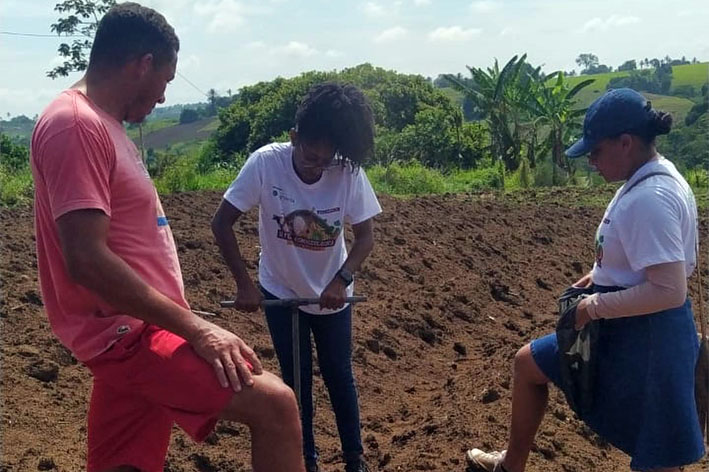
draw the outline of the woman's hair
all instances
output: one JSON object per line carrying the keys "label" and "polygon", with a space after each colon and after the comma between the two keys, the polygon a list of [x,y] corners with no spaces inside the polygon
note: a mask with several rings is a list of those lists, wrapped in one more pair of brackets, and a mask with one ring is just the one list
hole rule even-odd
{"label": "woman's hair", "polygon": [[347,162],[355,169],[372,156],[374,148],[374,121],[371,106],[361,91],[353,85],[328,82],[312,86],[298,107],[295,118],[297,136],[306,142],[315,142],[324,141],[333,145],[343,164]]}
{"label": "woman's hair", "polygon": [[174,30],[162,15],[153,9],[142,6],[136,3],[127,2],[113,6],[100,21],[94,38],[89,61],[89,69],[112,69],[123,65],[132,60],[149,53],[153,54],[155,66],[160,66],[171,61],[179,50],[179,40]]}
{"label": "woman's hair", "polygon": [[647,107],[650,118],[647,125],[647,129],[639,136],[648,144],[653,143],[657,135],[661,135],[668,134],[672,127],[673,121],[672,114],[652,108],[651,101],[648,101],[646,107]]}
{"label": "woman's hair", "polygon": [[[672,128],[672,115],[666,112],[657,110],[650,108],[650,122],[649,122],[646,136],[648,140],[652,141],[657,136],[664,134],[668,134]],[[653,106],[648,102],[647,102],[649,107]]]}

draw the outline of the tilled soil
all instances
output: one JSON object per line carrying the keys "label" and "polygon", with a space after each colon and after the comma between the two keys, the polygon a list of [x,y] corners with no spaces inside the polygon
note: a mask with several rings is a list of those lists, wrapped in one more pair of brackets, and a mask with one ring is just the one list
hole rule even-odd
{"label": "tilled soil", "polygon": [[[593,258],[592,239],[602,208],[573,208],[574,192],[558,190],[541,199],[534,191],[512,197],[449,195],[404,200],[381,197],[384,213],[376,219],[376,248],[357,277],[356,292],[369,296],[368,302],[356,307],[354,322],[354,363],[360,395],[363,437],[369,464],[378,471],[465,471],[463,452],[471,446],[492,449],[505,446],[511,402],[511,366],[515,352],[528,341],[554,330],[556,294],[590,269]],[[0,249],[2,356],[2,449],[0,471],[83,470],[85,462],[86,412],[91,382],[88,372],[53,338],[43,310],[37,278],[31,209],[0,210],[3,237]],[[163,199],[178,245],[188,299],[194,309],[215,312],[215,322],[234,331],[254,347],[269,370],[279,372],[263,316],[220,309],[218,301],[233,297],[234,284],[213,242],[208,222],[221,197],[218,192],[176,194]],[[573,416],[559,391],[552,387],[549,406],[529,462],[528,471],[628,471],[629,458],[605,443]],[[165,471],[249,471],[249,432],[243,427],[223,422],[204,444],[196,445],[175,428]],[[316,369],[316,433],[324,472],[340,471],[339,441],[327,394]],[[235,226],[248,265],[255,276],[257,264],[257,217],[253,211]],[[707,460],[686,471],[708,470]],[[702,241],[707,239],[707,218],[702,218]],[[704,264],[705,294],[709,283],[709,272]],[[692,296],[697,300],[696,281],[692,279]]]}

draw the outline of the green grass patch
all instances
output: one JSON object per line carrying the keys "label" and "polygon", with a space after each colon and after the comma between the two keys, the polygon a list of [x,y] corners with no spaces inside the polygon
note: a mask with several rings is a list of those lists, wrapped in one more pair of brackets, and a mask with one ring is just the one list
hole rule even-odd
{"label": "green grass patch", "polygon": [[694,102],[688,99],[680,97],[653,94],[645,92],[642,93],[647,99],[651,101],[653,108],[671,113],[673,115],[674,123],[683,122],[690,109],[694,106]]}
{"label": "green grass patch", "polygon": [[393,163],[388,166],[377,165],[367,169],[367,175],[376,192],[398,196],[411,196],[433,194],[470,192],[503,188],[503,179],[498,166],[487,167],[467,170],[456,169],[445,173],[435,169],[428,168],[415,161],[405,163]]}
{"label": "green grass patch", "polygon": [[8,172],[4,167],[0,166],[0,206],[13,206],[32,202],[33,192],[33,182],[30,169],[27,167],[18,172],[12,173]]}
{"label": "green grass patch", "polygon": [[[501,168],[496,165],[476,169],[462,170],[453,170],[445,173],[435,169],[427,168],[414,161],[407,163],[394,163],[386,167],[379,165],[367,169],[368,177],[376,192],[399,197],[407,197],[449,193],[489,194],[493,192],[520,203],[536,202],[551,203],[574,207],[605,207],[612,198],[620,183],[607,184],[597,173],[578,170],[573,177],[565,176],[560,177],[566,185],[558,186],[552,185],[551,170],[550,164],[544,163],[529,171],[529,177],[521,177],[521,170],[505,175],[503,185]],[[706,170],[697,169],[686,172],[685,177],[692,186],[700,209],[706,209],[709,196],[709,175]]]}
{"label": "green grass patch", "polygon": [[[456,169],[445,172],[425,167],[419,163],[414,161],[407,163],[394,163],[386,167],[379,165],[368,168],[367,175],[375,190],[380,193],[401,197],[408,197],[447,193],[477,195],[494,195],[520,203],[553,203],[574,207],[606,207],[619,184],[606,184],[596,175],[577,171],[573,182],[567,180],[567,186],[550,186],[549,166],[539,165],[530,171],[529,178],[522,178],[519,171],[505,175],[499,165],[466,170]],[[188,191],[211,190],[224,191],[238,174],[238,169],[234,167],[218,168],[202,174],[197,169],[198,153],[193,152],[182,156],[159,177],[153,180],[160,194]],[[29,167],[12,174],[0,166],[0,206],[7,207],[32,203],[33,183]],[[709,171],[702,169],[692,169],[683,174],[692,187],[701,211],[709,210]],[[532,185],[524,189],[523,181]]]}
{"label": "green grass patch", "polygon": [[694,87],[698,94],[703,85],[709,83],[709,62],[703,62],[705,63],[692,64],[688,64],[677,66],[673,66],[673,78],[671,88],[675,88],[688,85]]}
{"label": "green grass patch", "polygon": [[201,132],[206,132],[208,131],[213,132],[217,130],[220,124],[220,120],[216,117],[214,117],[210,122],[199,130]]}
{"label": "green grass patch", "polygon": [[444,177],[439,171],[427,168],[417,162],[413,162],[405,164],[400,164],[395,162],[386,167],[379,165],[371,167],[367,171],[367,175],[375,191],[388,194],[404,196],[442,193],[446,191],[446,185]]}
{"label": "green grass patch", "polygon": [[592,79],[595,81],[583,89],[575,96],[581,108],[587,106],[606,91],[606,88],[611,78],[629,76],[629,72],[623,71],[621,72],[615,72],[598,74],[574,76],[574,77],[565,76],[570,88],[572,88],[584,80]]}
{"label": "green grass patch", "polygon": [[445,191],[453,193],[483,191],[481,190],[503,189],[506,182],[501,172],[501,168],[497,166],[485,167],[476,169],[458,170],[451,171],[444,176],[445,184]]}
{"label": "green grass patch", "polygon": [[[580,105],[583,107],[587,106],[594,100],[604,93],[611,78],[629,76],[629,71],[587,75],[568,77],[566,78],[571,88],[585,79],[594,79],[593,83],[582,90],[577,96]],[[709,63],[688,64],[677,66],[673,66],[673,77],[671,87],[673,90],[681,86],[692,86],[698,94],[701,87],[709,81]],[[661,97],[659,94],[655,97]]]}
{"label": "green grass patch", "polygon": [[225,190],[231,183],[239,171],[229,168],[220,168],[204,173],[197,172],[197,156],[191,156],[182,159],[166,170],[162,176],[154,180],[156,188],[160,194],[167,194],[177,192],[201,190]]}

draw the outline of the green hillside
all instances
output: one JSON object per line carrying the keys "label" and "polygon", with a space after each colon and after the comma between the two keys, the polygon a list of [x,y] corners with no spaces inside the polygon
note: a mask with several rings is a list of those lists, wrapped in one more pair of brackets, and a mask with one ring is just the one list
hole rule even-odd
{"label": "green hillside", "polygon": [[18,116],[8,120],[0,120],[0,133],[8,136],[17,143],[28,146],[34,125],[34,121],[24,116]]}
{"label": "green hillside", "polygon": [[[692,86],[698,94],[703,85],[709,83],[709,62],[702,63],[673,66],[672,90],[684,86]],[[594,100],[604,93],[609,82],[613,78],[627,76],[629,72],[624,71],[600,74],[566,77],[571,87],[582,81],[590,78],[596,81],[584,89],[577,95],[580,107],[586,107]],[[691,100],[680,97],[654,94],[642,92],[650,100],[655,108],[672,113],[676,121],[682,121],[695,103]],[[452,101],[462,104],[464,97],[462,93],[452,88],[447,87],[440,89]]]}
{"label": "green hillside", "polygon": [[[187,124],[165,124],[147,133],[144,129],[143,140],[145,148],[162,149],[185,143],[193,143],[202,142],[208,139],[217,128],[219,124],[219,120],[215,117],[209,117]],[[135,136],[131,136],[134,141],[138,144],[137,132]]]}
{"label": "green hillside", "polygon": [[[679,87],[688,85],[694,87],[698,93],[703,85],[709,83],[709,61],[704,63],[680,65],[672,67],[673,77],[671,88],[674,90]],[[576,77],[567,77],[569,82],[572,87],[583,80],[590,79],[594,79],[594,83],[582,90],[578,95],[581,104],[585,106],[589,104],[604,92],[610,80],[616,77],[623,77],[629,75],[628,71],[599,74],[575,76]]]}
{"label": "green hillside", "polygon": [[653,108],[671,113],[673,116],[675,122],[683,121],[685,117],[694,104],[691,100],[684,98],[671,96],[659,95],[643,92],[643,94],[647,99],[651,101]]}
{"label": "green hillside", "polygon": [[[159,120],[144,121],[142,125],[144,137],[161,129],[178,125],[178,120],[174,119],[163,119]],[[126,126],[127,133],[130,138],[136,140],[139,136],[139,124],[130,124]]]}
{"label": "green hillside", "polygon": [[709,83],[709,62],[706,63],[692,64],[673,67],[673,75],[672,88],[688,85],[692,86],[698,91],[705,84]]}

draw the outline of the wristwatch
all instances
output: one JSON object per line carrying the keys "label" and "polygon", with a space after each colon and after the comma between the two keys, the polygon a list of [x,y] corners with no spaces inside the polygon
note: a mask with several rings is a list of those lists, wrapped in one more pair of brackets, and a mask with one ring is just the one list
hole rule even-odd
{"label": "wristwatch", "polygon": [[337,277],[338,276],[345,282],[345,286],[349,286],[353,281],[353,274],[348,269],[343,266],[340,269],[337,273]]}

